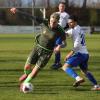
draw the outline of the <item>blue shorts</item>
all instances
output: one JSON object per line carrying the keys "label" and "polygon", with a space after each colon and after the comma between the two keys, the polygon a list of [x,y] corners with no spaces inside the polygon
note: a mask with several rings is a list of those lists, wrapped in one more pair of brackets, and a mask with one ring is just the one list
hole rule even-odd
{"label": "blue shorts", "polygon": [[73,67],[75,67],[79,66],[82,70],[86,70],[88,66],[88,64],[89,54],[76,53],[68,59],[67,60],[65,63],[67,63]]}
{"label": "blue shorts", "polygon": [[57,38],[55,44],[56,45],[61,45],[62,43],[62,42],[61,38]]}
{"label": "blue shorts", "polygon": [[56,39],[55,47],[56,46],[61,45],[61,49],[62,48],[66,47],[66,41],[62,41],[61,38],[60,38]]}

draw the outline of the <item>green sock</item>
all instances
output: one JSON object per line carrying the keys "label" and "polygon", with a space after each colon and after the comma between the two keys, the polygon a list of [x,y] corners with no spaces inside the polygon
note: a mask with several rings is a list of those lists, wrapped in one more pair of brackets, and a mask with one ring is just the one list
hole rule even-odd
{"label": "green sock", "polygon": [[24,72],[24,73],[28,75],[29,74],[31,73],[31,69],[27,69],[29,70],[25,69]]}
{"label": "green sock", "polygon": [[24,82],[25,83],[27,83],[31,81],[32,79],[32,77],[28,76]]}

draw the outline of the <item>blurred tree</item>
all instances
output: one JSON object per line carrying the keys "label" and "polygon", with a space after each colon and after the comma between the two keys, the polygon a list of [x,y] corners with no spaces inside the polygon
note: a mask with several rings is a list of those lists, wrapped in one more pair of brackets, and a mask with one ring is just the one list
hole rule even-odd
{"label": "blurred tree", "polygon": [[35,4],[36,0],[33,0],[33,6],[35,6]]}
{"label": "blurred tree", "polygon": [[90,9],[90,22],[91,30],[91,34],[95,31],[94,28],[95,24],[96,26],[97,20],[97,14],[96,9]]}
{"label": "blurred tree", "polygon": [[50,0],[47,0],[47,7],[50,7]]}
{"label": "blurred tree", "polygon": [[84,0],[83,3],[83,4],[82,8],[86,8],[86,6],[87,0]]}
{"label": "blurred tree", "polygon": [[90,21],[91,25],[96,25],[97,21],[97,13],[96,9],[90,9]]}

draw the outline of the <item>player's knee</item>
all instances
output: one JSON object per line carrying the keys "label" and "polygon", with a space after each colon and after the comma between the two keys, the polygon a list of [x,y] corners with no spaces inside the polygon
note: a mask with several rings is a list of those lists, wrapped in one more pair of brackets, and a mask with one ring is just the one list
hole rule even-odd
{"label": "player's knee", "polygon": [[28,64],[24,66],[24,69],[27,70],[31,69],[31,65],[29,64]]}
{"label": "player's knee", "polygon": [[89,72],[86,70],[81,70],[82,74],[85,75]]}
{"label": "player's knee", "polygon": [[60,50],[59,50],[55,52],[55,54],[59,54],[60,52]]}
{"label": "player's knee", "polygon": [[62,66],[62,70],[64,70],[65,71],[69,66],[70,65],[66,63]]}

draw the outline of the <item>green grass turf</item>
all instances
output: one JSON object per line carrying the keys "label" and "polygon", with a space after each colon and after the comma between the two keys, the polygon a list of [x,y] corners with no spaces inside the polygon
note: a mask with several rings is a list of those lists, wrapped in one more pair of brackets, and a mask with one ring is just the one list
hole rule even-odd
{"label": "green grass turf", "polygon": [[[52,57],[46,67],[40,71],[40,72],[35,79],[32,80],[32,83],[34,86],[35,87],[33,93],[27,94],[21,93],[19,90],[19,85],[18,78],[22,75],[23,71],[23,67],[27,58],[27,57],[33,46],[34,40],[33,34],[0,34],[0,100],[100,100],[100,91],[90,91],[91,87],[92,87],[89,81],[86,78],[86,82],[83,85],[76,89],[72,87],[74,80],[67,75],[61,70],[55,71],[56,70],[51,70],[50,67],[54,60],[54,54]],[[87,46],[90,53],[89,68],[93,73],[100,84],[100,47],[99,43],[100,39],[100,35],[96,35],[98,34],[94,35],[87,35],[86,38]],[[67,48],[63,49],[62,50],[62,63],[65,56],[71,48],[72,44],[71,40],[68,37],[68,44]],[[84,77],[80,72],[78,69],[77,71],[80,75]]]}

